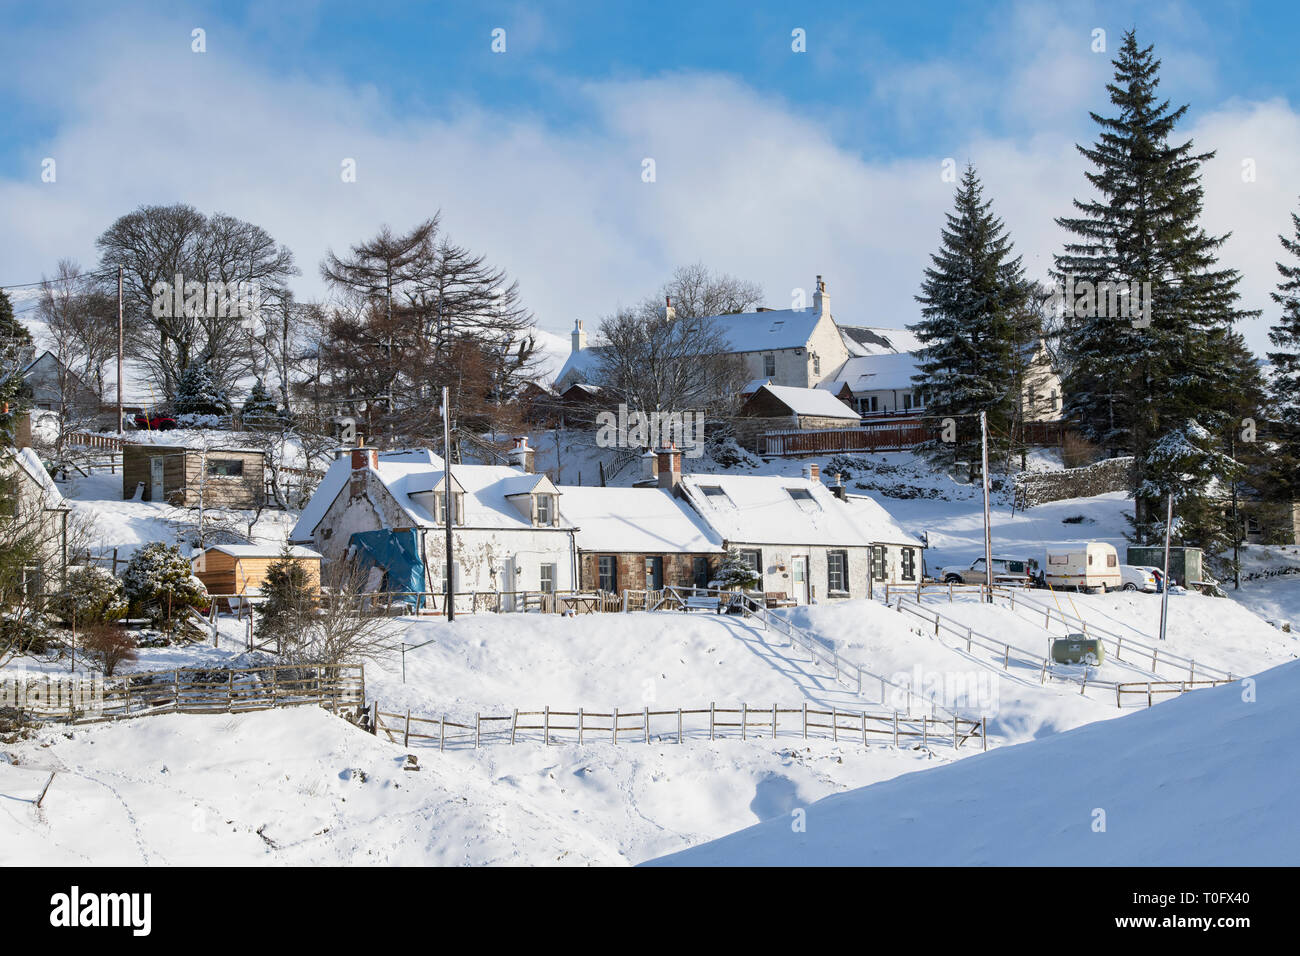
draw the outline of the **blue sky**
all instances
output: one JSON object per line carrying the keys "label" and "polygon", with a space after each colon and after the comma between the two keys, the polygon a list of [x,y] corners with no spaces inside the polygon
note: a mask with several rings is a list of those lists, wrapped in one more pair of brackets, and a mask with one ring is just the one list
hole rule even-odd
{"label": "blue sky", "polygon": [[[1300,195],[1300,73],[1293,64],[1299,5],[1282,3],[518,4],[264,3],[4,4],[0,45],[0,205],[9,228],[0,241],[0,283],[37,279],[63,255],[94,263],[93,239],[112,219],[141,202],[184,201],[250,218],[290,245],[303,267],[302,295],[320,294],[315,266],[325,249],[358,241],[385,222],[401,228],[439,208],[451,235],[482,250],[517,276],[543,327],[560,332],[644,295],[681,262],[702,261],[761,282],[776,307],[819,272],[828,275],[837,317],[891,327],[915,320],[913,296],[952,193],[937,171],[944,158],[977,164],[1031,271],[1041,275],[1061,239],[1052,223],[1086,187],[1073,144],[1093,137],[1088,109],[1104,110],[1110,56],[1130,25],[1164,59],[1163,93],[1192,107],[1182,132],[1221,155],[1206,172],[1208,228],[1235,233],[1224,256],[1246,273],[1245,304],[1267,309],[1279,233]],[[358,183],[341,186],[336,172],[344,157],[358,161]],[[58,160],[58,182],[40,182],[41,161]],[[192,28],[206,30],[207,53],[190,51]],[[806,30],[807,53],[791,52],[791,29]],[[656,183],[639,179],[645,157],[657,160]],[[1245,159],[1257,164],[1257,179],[1243,184],[1238,170]],[[492,31],[506,29],[506,53],[491,52]],[[1093,30],[1106,30],[1107,52],[1091,51]],[[1265,346],[1263,322],[1247,332],[1257,350]]]}

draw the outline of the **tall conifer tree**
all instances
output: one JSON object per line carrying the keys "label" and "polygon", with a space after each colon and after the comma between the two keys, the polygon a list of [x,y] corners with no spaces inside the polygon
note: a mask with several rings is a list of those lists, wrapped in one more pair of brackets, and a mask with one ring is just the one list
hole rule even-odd
{"label": "tall conifer tree", "polygon": [[[1115,61],[1115,80],[1106,86],[1118,115],[1090,114],[1101,130],[1095,145],[1077,147],[1093,168],[1085,174],[1099,198],[1073,201],[1077,215],[1056,220],[1075,237],[1056,258],[1054,278],[1066,289],[1075,289],[1065,341],[1071,371],[1065,383],[1066,412],[1089,438],[1115,453],[1129,452],[1136,457],[1135,532],[1139,540],[1149,539],[1157,530],[1158,497],[1186,486],[1171,456],[1151,453],[1158,439],[1171,432],[1202,429],[1217,439],[1237,424],[1231,418],[1253,371],[1226,368],[1225,353],[1233,322],[1253,314],[1237,309],[1238,272],[1218,266],[1217,253],[1227,236],[1208,236],[1199,224],[1203,200],[1200,167],[1214,152],[1195,153],[1191,141],[1171,145],[1170,138],[1188,108],[1157,99],[1160,61],[1128,31]],[[1127,292],[1127,316],[1120,312]]]}
{"label": "tall conifer tree", "polygon": [[983,187],[973,167],[968,166],[958,187],[954,206],[941,233],[941,249],[932,256],[933,265],[927,269],[918,300],[922,305],[922,321],[909,326],[923,344],[913,383],[927,394],[926,410],[938,419],[953,418],[956,441],[937,440],[922,447],[934,461],[950,466],[962,461],[969,463],[972,477],[980,457],[980,439],[974,416],[986,410],[993,436],[1008,436],[1016,415],[1021,350],[1025,343],[1025,306],[1029,293],[1019,256],[1013,256],[1013,244],[1003,222],[992,211],[992,201],[983,199]]}

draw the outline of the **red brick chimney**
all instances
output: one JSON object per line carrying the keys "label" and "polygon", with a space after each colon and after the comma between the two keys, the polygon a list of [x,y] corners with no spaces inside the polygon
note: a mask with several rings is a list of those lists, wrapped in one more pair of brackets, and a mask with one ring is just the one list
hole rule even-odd
{"label": "red brick chimney", "polygon": [[673,442],[657,451],[657,468],[658,486],[664,489],[675,490],[681,479],[682,469],[682,455]]}
{"label": "red brick chimney", "polygon": [[358,446],[351,451],[351,462],[350,495],[357,498],[364,494],[366,485],[366,470],[377,470],[378,458],[378,453],[376,448],[365,447],[359,438]]}
{"label": "red brick chimney", "polygon": [[803,477],[814,483],[819,483],[820,478],[819,471],[819,466],[815,463],[809,463],[803,467]]}

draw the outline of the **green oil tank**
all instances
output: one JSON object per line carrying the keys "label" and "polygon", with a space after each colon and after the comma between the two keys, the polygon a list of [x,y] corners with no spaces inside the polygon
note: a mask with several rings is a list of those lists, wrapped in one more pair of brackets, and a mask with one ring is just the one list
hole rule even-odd
{"label": "green oil tank", "polygon": [[1101,639],[1091,638],[1084,634],[1076,633],[1054,640],[1052,644],[1052,660],[1056,663],[1066,663],[1071,664],[1084,663],[1099,665],[1104,662],[1104,649]]}

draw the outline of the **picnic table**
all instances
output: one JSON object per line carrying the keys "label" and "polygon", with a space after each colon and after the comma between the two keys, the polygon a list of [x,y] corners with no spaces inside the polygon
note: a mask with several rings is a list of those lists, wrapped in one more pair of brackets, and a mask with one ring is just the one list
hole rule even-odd
{"label": "picnic table", "polygon": [[572,610],[576,613],[592,614],[598,610],[600,605],[600,594],[574,594],[557,597],[558,609],[562,611]]}

